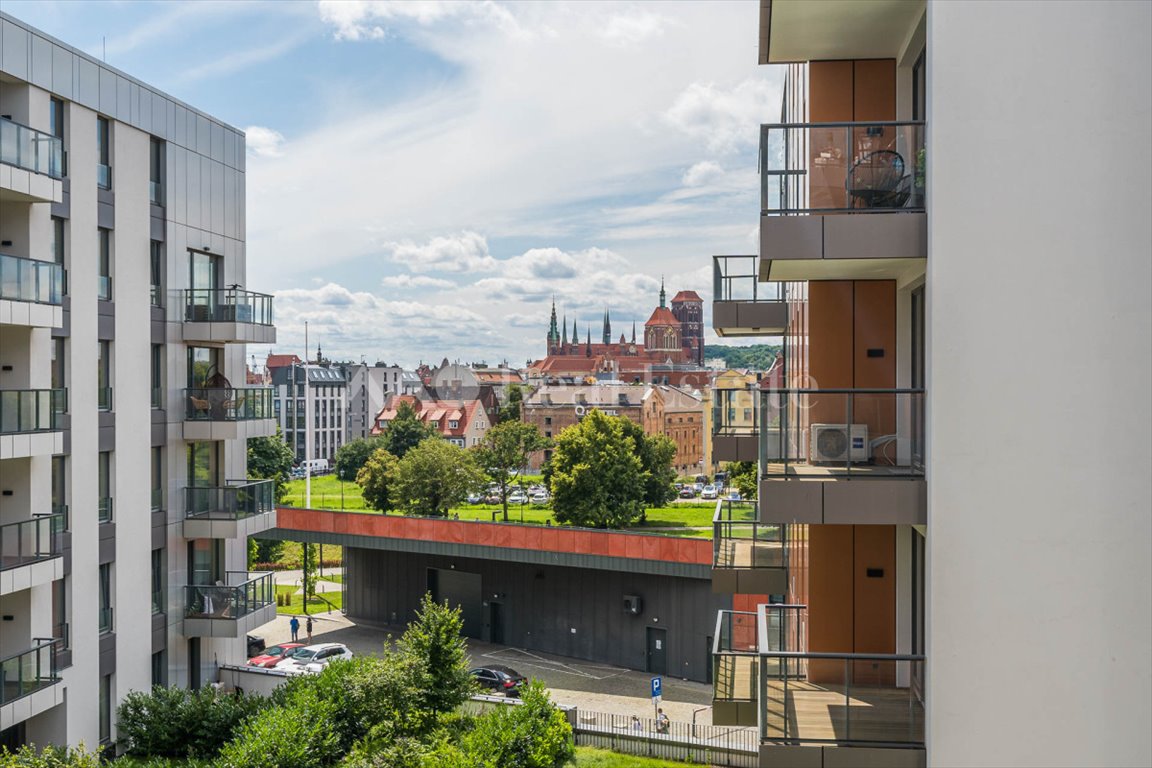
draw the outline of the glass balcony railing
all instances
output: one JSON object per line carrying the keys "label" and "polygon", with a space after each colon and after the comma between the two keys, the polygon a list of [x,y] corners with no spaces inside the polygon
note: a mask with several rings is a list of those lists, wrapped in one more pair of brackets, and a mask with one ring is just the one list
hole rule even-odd
{"label": "glass balcony railing", "polygon": [[112,606],[107,606],[98,609],[98,627],[100,634],[106,634],[114,631],[114,614]]}
{"label": "glass balcony railing", "polygon": [[741,569],[760,568],[787,569],[788,559],[786,526],[759,522],[757,502],[721,500],[717,505],[713,520],[713,568]]}
{"label": "glass balcony railing", "polygon": [[163,490],[158,488],[151,489],[151,511],[156,512],[164,510],[163,497]]}
{"label": "glass balcony railing", "polygon": [[18,567],[60,556],[61,552],[61,533],[65,530],[66,516],[62,514],[37,516],[33,519],[0,525],[0,571]]}
{"label": "glass balcony railing", "polygon": [[262,325],[273,325],[273,313],[272,296],[233,288],[226,289],[184,289],[185,320],[187,322],[232,322]]}
{"label": "glass balcony railing", "polygon": [[64,269],[60,264],[13,256],[6,254],[0,254],[0,299],[55,305],[61,305],[64,293]]}
{"label": "glass balcony railing", "polygon": [[759,676],[757,614],[753,612],[731,611],[719,611],[713,641],[713,701],[732,702],[750,702],[756,700]]}
{"label": "glass balcony railing", "polygon": [[110,165],[99,163],[97,165],[97,183],[99,187],[106,190],[112,188],[112,169]]}
{"label": "glass balcony railing", "polygon": [[109,497],[103,497],[98,499],[97,508],[97,515],[98,523],[111,523],[114,519],[113,510],[114,512],[113,498]]}
{"label": "glass balcony railing", "polygon": [[866,477],[920,476],[924,474],[925,423],[924,410],[924,389],[797,389],[765,390],[761,392],[761,414],[776,408],[780,427],[761,429],[759,442],[761,464],[765,477],[783,474]]}
{"label": "glass balcony railing", "polygon": [[0,118],[0,162],[57,179],[63,178],[63,143],[61,139],[50,134],[33,129],[5,118]]}
{"label": "glass balcony railing", "polygon": [[163,300],[164,292],[162,286],[154,284],[150,286],[150,302],[152,307],[163,307]]}
{"label": "glass balcony railing", "polygon": [[261,480],[259,481],[230,481],[228,485],[221,487],[185,487],[185,515],[187,519],[238,520],[273,511],[275,507],[275,480]]}
{"label": "glass balcony railing", "polygon": [[239,572],[231,571],[226,574],[226,583],[219,581],[214,585],[185,586],[185,617],[197,619],[237,619],[274,603],[273,572]]}
{"label": "glass balcony railing", "polygon": [[107,412],[113,410],[113,389],[110,387],[98,387],[98,395],[97,402],[98,410]]}
{"label": "glass balcony railing", "polygon": [[762,211],[764,215],[865,212],[924,211],[926,171],[925,124],[921,121],[897,122],[886,121],[866,123],[798,123],[761,125],[760,166],[762,181]]}
{"label": "glass balcony railing", "polygon": [[713,301],[768,302],[782,303],[787,301],[786,284],[781,282],[760,282],[758,270],[759,257],[754,255],[722,255],[713,257]]}
{"label": "glass balcony railing", "polygon": [[57,670],[57,651],[61,642],[56,639],[38,639],[35,646],[27,650],[0,658],[0,707],[55,684],[60,681]]}
{"label": "glass balcony railing", "polygon": [[273,390],[269,388],[191,388],[184,390],[186,409],[186,419],[192,421],[242,421],[266,419],[272,419]]}
{"label": "glass balcony railing", "polygon": [[149,181],[149,198],[151,203],[157,205],[162,206],[165,204],[164,191],[162,182],[156,181]]}
{"label": "glass balcony railing", "polygon": [[98,300],[109,301],[113,300],[112,285],[112,277],[105,275],[98,275]]}
{"label": "glass balcony railing", "polygon": [[60,429],[58,416],[66,411],[67,403],[66,390],[61,389],[49,390],[0,390],[0,434],[26,433],[54,431]]}
{"label": "glass balcony railing", "polygon": [[713,412],[712,425],[713,435],[751,436],[759,432],[759,419],[760,389],[755,383],[746,387],[713,389],[712,394],[712,406]]}

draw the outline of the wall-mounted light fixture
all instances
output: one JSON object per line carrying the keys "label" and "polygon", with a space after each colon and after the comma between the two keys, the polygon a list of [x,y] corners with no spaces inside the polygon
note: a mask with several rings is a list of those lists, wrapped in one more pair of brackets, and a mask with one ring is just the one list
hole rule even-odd
{"label": "wall-mounted light fixture", "polygon": [[13,245],[13,241],[9,240],[2,240],[4,241],[0,241],[0,246],[5,247],[10,247]]}

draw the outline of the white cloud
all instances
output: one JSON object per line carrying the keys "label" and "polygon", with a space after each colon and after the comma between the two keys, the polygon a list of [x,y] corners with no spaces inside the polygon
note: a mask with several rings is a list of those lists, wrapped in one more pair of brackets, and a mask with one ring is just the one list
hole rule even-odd
{"label": "white cloud", "polygon": [[410,21],[426,27],[447,20],[463,20],[467,22],[488,22],[507,32],[519,33],[521,29],[514,16],[504,7],[490,0],[321,0],[318,4],[321,20],[336,28],[334,34],[337,39],[354,41],[386,38],[389,23]]}
{"label": "white cloud", "polygon": [[665,25],[669,22],[668,17],[646,12],[622,14],[611,16],[601,32],[601,36],[608,42],[618,45],[629,45],[643,42],[655,37],[663,35]]}
{"label": "white cloud", "polygon": [[682,184],[687,187],[699,187],[708,185],[720,179],[724,174],[724,169],[717,163],[710,161],[701,161],[690,167],[682,177]]}
{"label": "white cloud", "polygon": [[245,140],[248,153],[256,157],[277,158],[282,156],[282,146],[285,140],[281,133],[273,129],[256,125],[245,128]]}
{"label": "white cloud", "polygon": [[255,46],[232,52],[226,55],[213,57],[198,65],[185,68],[173,81],[173,85],[182,85],[209,78],[228,75],[254,65],[277,59],[302,44],[311,33],[306,32],[280,39],[263,46]]}
{"label": "white cloud", "polygon": [[448,280],[422,275],[399,274],[384,277],[381,281],[381,286],[385,288],[445,288],[454,287],[455,283]]}
{"label": "white cloud", "polygon": [[482,235],[469,231],[453,235],[433,237],[425,243],[418,244],[410,240],[386,243],[383,248],[391,252],[392,260],[407,267],[411,272],[432,272],[463,273],[491,269],[497,264],[489,253],[486,239]]}
{"label": "white cloud", "polygon": [[781,89],[777,83],[762,77],[744,79],[732,88],[719,87],[714,83],[694,82],[682,91],[664,115],[668,124],[687,134],[704,140],[709,152],[730,153],[749,146],[757,146],[759,139],[759,124],[770,121],[771,116],[779,114]]}

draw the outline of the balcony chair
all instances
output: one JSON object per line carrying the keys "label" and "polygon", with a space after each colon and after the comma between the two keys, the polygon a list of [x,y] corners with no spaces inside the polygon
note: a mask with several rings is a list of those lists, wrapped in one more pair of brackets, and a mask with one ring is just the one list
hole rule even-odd
{"label": "balcony chair", "polygon": [[846,188],[853,208],[870,208],[874,209],[901,208],[906,204],[911,193],[911,177],[905,173],[905,165],[903,157],[897,152],[890,150],[878,150],[863,155],[853,166],[846,177]]}
{"label": "balcony chair", "polygon": [[208,400],[189,395],[189,400],[195,412],[195,418],[209,418],[212,404]]}

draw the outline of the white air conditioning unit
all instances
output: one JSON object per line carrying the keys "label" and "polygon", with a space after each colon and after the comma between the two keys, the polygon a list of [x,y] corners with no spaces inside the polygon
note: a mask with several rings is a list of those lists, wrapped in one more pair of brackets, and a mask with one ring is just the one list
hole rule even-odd
{"label": "white air conditioning unit", "polygon": [[870,457],[868,437],[868,428],[866,424],[852,424],[850,428],[845,424],[811,424],[809,458],[810,463],[824,463],[867,462]]}

